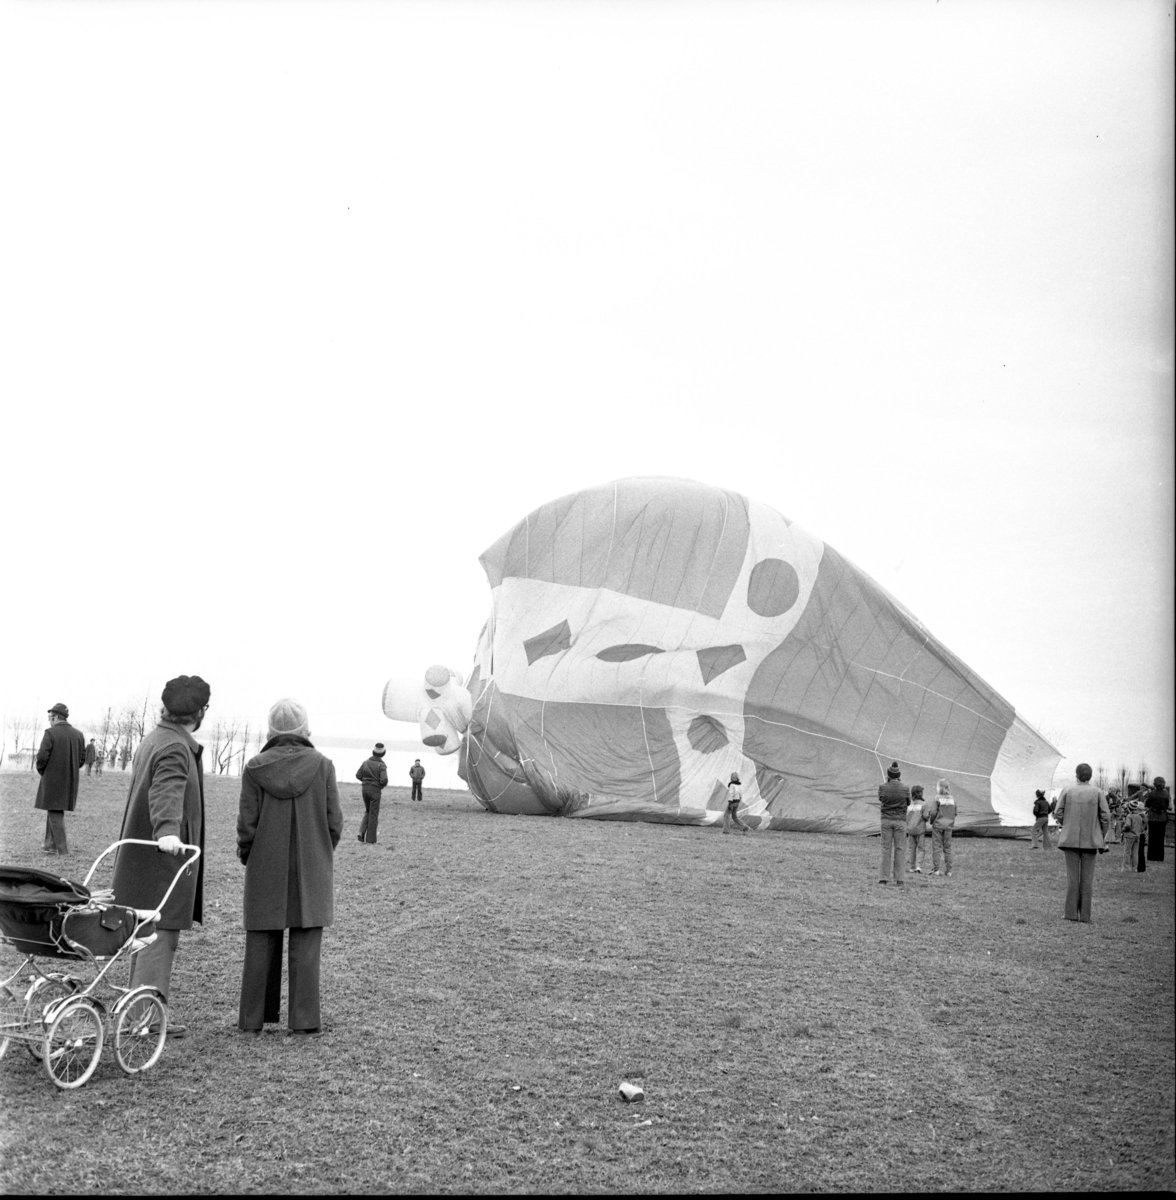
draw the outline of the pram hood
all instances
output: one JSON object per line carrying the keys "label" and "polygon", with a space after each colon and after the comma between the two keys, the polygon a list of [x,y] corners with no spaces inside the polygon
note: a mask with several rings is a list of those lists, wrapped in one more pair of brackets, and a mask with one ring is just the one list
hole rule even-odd
{"label": "pram hood", "polygon": [[246,765],[249,773],[266,794],[282,800],[291,800],[307,792],[321,768],[325,758],[308,742],[297,744],[280,744],[263,750]]}
{"label": "pram hood", "polygon": [[90,890],[85,886],[49,872],[33,868],[0,865],[0,904],[27,905],[31,906],[86,903],[90,898]]}

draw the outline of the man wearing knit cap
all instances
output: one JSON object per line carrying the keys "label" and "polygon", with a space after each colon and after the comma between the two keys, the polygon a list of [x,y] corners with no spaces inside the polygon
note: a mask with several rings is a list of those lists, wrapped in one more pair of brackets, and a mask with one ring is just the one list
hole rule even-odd
{"label": "man wearing knit cap", "polygon": [[85,757],[85,741],[82,734],[68,723],[69,710],[64,704],[58,703],[48,710],[50,725],[45,731],[35,762],[36,768],[41,777],[35,801],[35,808],[46,811],[46,825],[43,846],[44,853],[65,855],[68,851],[64,814],[75,809],[79,786],[80,769]]}
{"label": "man wearing knit cap", "polygon": [[886,769],[887,781],[878,788],[880,808],[881,853],[880,884],[888,883],[892,874],[896,885],[904,885],[906,858],[906,813],[910,803],[910,789],[901,782],[901,771],[896,760]]}
{"label": "man wearing knit cap", "polygon": [[[180,675],[164,685],[159,723],[146,735],[135,752],[127,802],[120,837],[154,841],[155,848],[137,845],[119,848],[112,886],[119,904],[146,909],[156,908],[179,870],[181,876],[161,914],[155,941],[132,958],[130,986],[155,986],[170,1003],[170,980],[180,932],[202,920],[204,858],[200,857],[193,866],[185,867],[177,858],[187,857],[184,845],[204,846],[204,806],[201,746],[193,739],[207,711],[211,688],[201,677]],[[184,1036],[187,1027],[168,1022],[168,1036]]]}
{"label": "man wearing knit cap", "polygon": [[382,790],[389,784],[384,758],[386,751],[383,743],[376,743],[371,755],[356,772],[356,777],[361,783],[361,795],[366,809],[359,828],[358,839],[361,843],[376,844]]}

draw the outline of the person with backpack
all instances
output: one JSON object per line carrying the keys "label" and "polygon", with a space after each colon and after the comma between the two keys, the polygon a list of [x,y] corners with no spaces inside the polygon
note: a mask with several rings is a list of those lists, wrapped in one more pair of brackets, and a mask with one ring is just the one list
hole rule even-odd
{"label": "person with backpack", "polygon": [[356,777],[361,783],[361,794],[365,809],[358,833],[358,839],[361,843],[376,844],[382,791],[388,784],[388,777],[384,758],[386,751],[384,743],[376,743],[370,757],[362,763],[356,773]]}
{"label": "person with backpack", "polygon": [[1041,848],[1044,842],[1044,850],[1052,849],[1048,834],[1049,817],[1054,810],[1056,802],[1050,802],[1046,797],[1046,793],[1039,789],[1036,794],[1032,812],[1035,820],[1031,836],[1031,850]]}
{"label": "person with backpack", "polygon": [[956,803],[946,779],[940,779],[936,784],[937,794],[931,803],[931,810],[928,814],[931,826],[932,838],[933,866],[932,875],[950,877],[952,873],[952,838],[956,815]]}

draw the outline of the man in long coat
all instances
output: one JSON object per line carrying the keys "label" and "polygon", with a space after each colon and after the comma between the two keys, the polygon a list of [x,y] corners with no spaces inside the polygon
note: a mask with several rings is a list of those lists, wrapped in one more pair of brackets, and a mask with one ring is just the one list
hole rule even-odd
{"label": "man in long coat", "polygon": [[50,725],[45,731],[35,762],[36,768],[41,777],[35,801],[35,808],[47,811],[43,848],[45,853],[65,855],[68,851],[64,818],[64,812],[75,810],[78,792],[80,769],[85,757],[85,741],[82,733],[68,723],[69,710],[64,704],[58,703],[48,710]]}
{"label": "man in long coat", "polygon": [[[184,845],[204,846],[204,804],[201,747],[193,737],[207,710],[211,688],[198,676],[180,676],[168,682],[161,695],[163,706],[157,726],[145,736],[136,751],[120,839],[133,838],[156,842],[156,847],[126,846],[119,849],[112,886],[118,903],[144,909],[157,908],[178,871],[181,877],[162,911],[155,942],[134,956],[130,986],[154,986],[169,1000],[171,972],[180,932],[202,921],[204,857],[188,868],[174,856],[185,857]],[[183,1036],[187,1027],[169,1022],[168,1035]]]}
{"label": "man in long coat", "polygon": [[243,1034],[258,1034],[265,1023],[277,1023],[280,1011],[283,935],[289,929],[289,982],[288,1031],[295,1035],[314,1035],[321,1031],[319,982],[322,930],[333,922],[333,853],[341,837],[343,822],[333,763],[311,745],[306,710],[296,700],[279,700],[269,711],[267,741],[260,753],[249,761],[242,772],[237,832],[238,856],[246,868],[243,913],[246,936],[238,1026]]}

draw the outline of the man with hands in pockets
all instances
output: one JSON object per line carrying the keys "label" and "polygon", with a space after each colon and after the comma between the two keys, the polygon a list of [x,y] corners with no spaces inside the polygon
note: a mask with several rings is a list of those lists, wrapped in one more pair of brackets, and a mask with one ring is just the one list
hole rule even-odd
{"label": "man with hands in pockets", "polygon": [[[184,844],[204,846],[204,812],[202,748],[194,739],[209,705],[210,687],[201,677],[181,675],[165,684],[158,724],[141,742],[135,754],[120,839],[154,841],[157,847],[134,845],[119,847],[112,886],[118,903],[142,909],[156,908],[179,870],[183,874],[162,910],[155,941],[133,957],[130,986],[154,986],[170,1002],[171,972],[181,930],[190,929],[194,921],[202,922],[203,856],[187,871],[175,859]],[[171,1037],[185,1036],[186,1027],[169,1022],[168,1033]]]}

